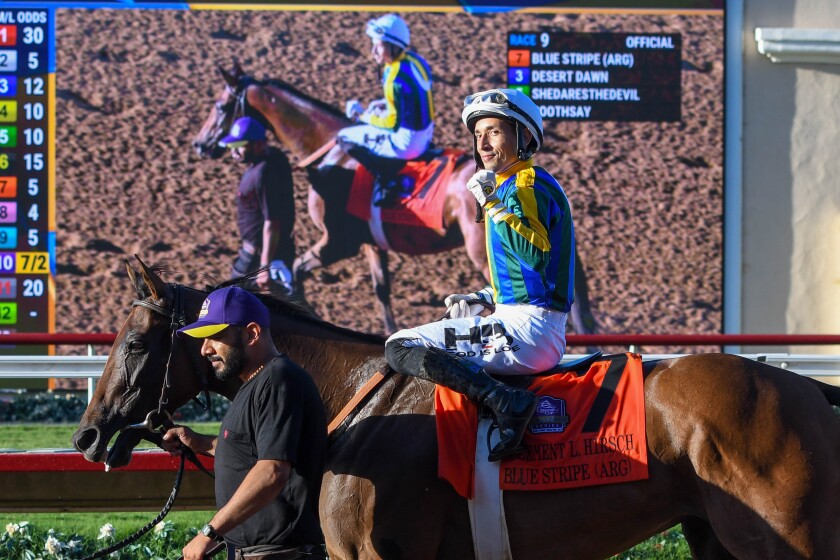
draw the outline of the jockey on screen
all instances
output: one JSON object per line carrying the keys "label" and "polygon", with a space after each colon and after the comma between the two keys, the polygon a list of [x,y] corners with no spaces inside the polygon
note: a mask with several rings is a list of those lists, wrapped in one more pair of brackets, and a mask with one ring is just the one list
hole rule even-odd
{"label": "jockey on screen", "polygon": [[374,205],[391,207],[399,196],[398,188],[388,182],[402,165],[401,161],[388,162],[383,160],[405,160],[417,158],[425,152],[431,144],[434,130],[434,107],[432,97],[432,74],[427,62],[417,54],[407,49],[410,41],[409,28],[403,19],[395,14],[388,14],[368,22],[366,32],[372,41],[371,55],[375,62],[383,66],[382,83],[385,98],[373,101],[365,110],[358,100],[349,100],[346,105],[346,116],[359,124],[340,130],[337,140],[342,150],[356,159],[377,176],[377,183],[374,190]]}

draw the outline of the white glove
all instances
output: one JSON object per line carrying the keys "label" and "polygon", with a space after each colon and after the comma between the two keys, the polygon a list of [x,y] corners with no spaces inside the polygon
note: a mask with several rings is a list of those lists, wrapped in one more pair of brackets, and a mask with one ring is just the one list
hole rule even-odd
{"label": "white glove", "polygon": [[378,99],[371,102],[368,106],[366,112],[371,113],[378,113],[384,111],[387,107],[387,100],[384,98]]}
{"label": "white glove", "polygon": [[444,302],[446,306],[449,317],[454,319],[472,317],[478,315],[486,306],[474,303],[468,304],[467,302],[473,300],[482,300],[489,304],[493,303],[492,293],[489,287],[482,290],[468,294],[453,294],[447,297]]}
{"label": "white glove", "polygon": [[497,187],[495,173],[488,170],[478,170],[470,179],[467,183],[467,188],[475,197],[479,204],[483,207],[489,202],[499,201],[498,197],[495,193]]}
{"label": "white glove", "polygon": [[358,100],[348,100],[346,103],[346,115],[348,119],[355,120],[360,115],[364,112],[364,110],[361,104]]}

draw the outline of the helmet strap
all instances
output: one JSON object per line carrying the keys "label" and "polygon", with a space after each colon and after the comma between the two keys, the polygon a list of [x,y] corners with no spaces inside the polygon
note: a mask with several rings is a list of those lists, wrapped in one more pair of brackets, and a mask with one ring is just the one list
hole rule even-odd
{"label": "helmet strap", "polygon": [[533,156],[533,152],[527,148],[525,141],[524,134],[524,127],[517,121],[515,121],[516,132],[517,142],[517,156],[520,160],[525,161],[529,160]]}
{"label": "helmet strap", "polygon": [[484,165],[482,160],[479,154],[477,144],[477,138],[475,134],[472,134],[473,140],[473,146],[474,150],[473,154],[476,164],[477,170],[484,169]]}

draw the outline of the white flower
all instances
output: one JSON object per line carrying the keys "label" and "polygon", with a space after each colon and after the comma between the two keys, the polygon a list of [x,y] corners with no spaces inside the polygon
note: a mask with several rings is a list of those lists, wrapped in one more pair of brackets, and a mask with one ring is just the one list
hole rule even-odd
{"label": "white flower", "polygon": [[99,534],[97,538],[98,540],[108,538],[113,538],[115,531],[114,525],[107,523],[101,527],[100,526]]}
{"label": "white flower", "polygon": [[20,531],[20,525],[15,523],[8,523],[6,526],[6,532],[9,536],[13,536]]}
{"label": "white flower", "polygon": [[46,539],[44,548],[49,554],[55,556],[60,551],[62,547],[62,543],[57,539],[51,535]]}
{"label": "white flower", "polygon": [[163,520],[154,526],[154,533],[157,534],[164,530],[166,528],[166,524]]}

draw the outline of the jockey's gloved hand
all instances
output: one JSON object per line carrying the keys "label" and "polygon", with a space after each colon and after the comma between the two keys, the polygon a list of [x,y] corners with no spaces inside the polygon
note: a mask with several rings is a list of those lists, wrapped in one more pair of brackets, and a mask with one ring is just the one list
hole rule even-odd
{"label": "jockey's gloved hand", "polygon": [[346,103],[346,114],[347,118],[355,121],[364,111],[363,107],[359,101],[354,99],[355,100],[348,100]]}
{"label": "jockey's gloved hand", "polygon": [[447,297],[444,302],[446,306],[449,317],[454,319],[472,317],[478,315],[486,306],[476,303],[469,303],[467,302],[478,300],[483,301],[489,305],[493,305],[492,289],[488,286],[481,290],[468,294],[453,294]]}
{"label": "jockey's gloved hand", "polygon": [[387,107],[387,100],[384,98],[380,99],[374,100],[369,103],[366,112],[369,113],[373,113],[385,111]]}
{"label": "jockey's gloved hand", "polygon": [[495,173],[488,170],[478,170],[470,179],[467,183],[467,188],[475,197],[479,204],[483,207],[492,202],[498,202],[499,198],[495,193],[497,185]]}

